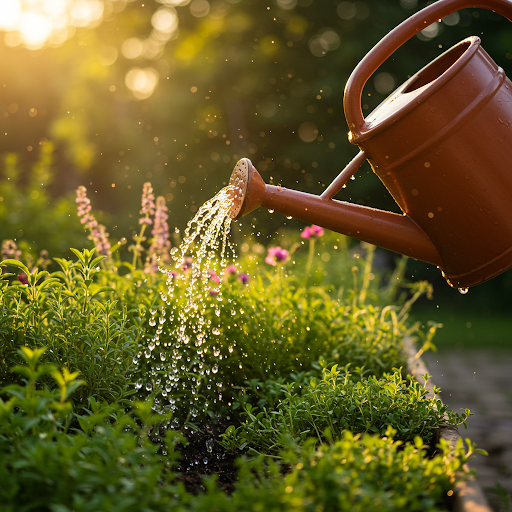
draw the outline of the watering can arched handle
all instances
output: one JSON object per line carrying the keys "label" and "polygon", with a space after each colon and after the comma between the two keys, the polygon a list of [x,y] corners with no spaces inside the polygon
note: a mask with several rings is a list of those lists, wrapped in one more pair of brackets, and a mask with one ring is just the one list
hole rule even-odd
{"label": "watering can arched handle", "polygon": [[345,116],[351,133],[351,139],[357,141],[358,137],[365,132],[365,120],[361,108],[361,103],[363,87],[371,76],[383,62],[393,54],[397,49],[419,32],[434,22],[459,10],[466,8],[482,8],[497,12],[512,21],[512,0],[439,0],[410,17],[395,28],[376,45],[362,60],[350,75],[345,88],[344,103]]}

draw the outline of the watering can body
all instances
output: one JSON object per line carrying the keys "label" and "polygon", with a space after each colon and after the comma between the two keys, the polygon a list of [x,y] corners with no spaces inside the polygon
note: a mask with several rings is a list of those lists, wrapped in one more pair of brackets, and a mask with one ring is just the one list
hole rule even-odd
{"label": "watering can body", "polygon": [[[413,76],[393,93],[365,119],[361,113],[361,97],[364,84],[383,61],[412,36],[438,19],[465,7],[481,7],[495,10],[512,20],[512,0],[482,0],[469,4],[467,0],[440,0],[407,20],[385,37],[358,65],[347,82],[344,99],[345,113],[350,132],[349,140],[360,147],[360,152],[320,197],[265,184],[248,159],[238,162],[230,182],[233,192],[232,218],[238,218],[259,205],[437,265],[451,286],[465,288],[481,283],[512,267],[512,83],[482,48],[478,37],[470,37],[447,51]],[[402,215],[338,201],[333,198],[366,159],[402,210]]]}
{"label": "watering can body", "polygon": [[512,266],[512,83],[481,47],[479,38],[473,37],[458,44],[406,82],[367,118],[365,133],[352,134],[351,140],[363,150],[374,171],[389,191],[405,215],[411,218],[431,240],[441,256],[440,267],[453,287],[466,288],[491,278]]}

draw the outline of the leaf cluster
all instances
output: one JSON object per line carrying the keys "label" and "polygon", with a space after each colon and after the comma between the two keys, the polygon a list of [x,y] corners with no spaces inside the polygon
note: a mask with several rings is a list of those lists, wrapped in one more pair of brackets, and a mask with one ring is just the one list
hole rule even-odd
{"label": "leaf cluster", "polygon": [[[77,373],[60,372],[56,366],[39,364],[45,349],[33,350],[23,347],[19,355],[25,364],[13,368],[24,377],[23,385],[10,385],[1,390],[1,395],[9,397],[5,401],[0,399],[0,477],[2,481],[0,488],[0,501],[5,512],[36,510],[64,512],[78,511],[91,512],[99,510],[112,511],[166,511],[175,501],[176,486],[170,484],[174,477],[171,466],[178,456],[174,446],[181,437],[170,430],[160,442],[166,447],[166,457],[157,454],[158,446],[149,439],[155,436],[155,427],[170,418],[153,414],[150,403],[134,403],[130,414],[117,405],[112,405],[90,398],[88,408],[77,415],[68,397],[85,383],[77,378]],[[58,387],[52,391],[44,386],[44,375],[51,375]]]}
{"label": "leaf cluster", "polygon": [[133,355],[139,330],[138,311],[129,311],[124,303],[113,298],[114,288],[99,283],[101,256],[95,257],[94,251],[73,251],[76,257],[75,262],[56,257],[60,270],[52,273],[29,268],[17,260],[5,260],[1,264],[25,274],[28,284],[24,285],[16,280],[9,281],[10,274],[2,274],[0,282],[0,383],[5,384],[17,381],[10,371],[11,366],[19,362],[18,346],[47,347],[42,361],[47,364],[54,364],[71,372],[79,372],[84,384],[75,395],[74,400],[85,406],[89,396],[114,402],[128,395],[129,380],[127,374],[133,362]]}
{"label": "leaf cluster", "polygon": [[[281,463],[262,455],[252,460],[241,460],[239,482],[232,496],[211,496],[207,494],[198,497],[198,506],[192,510],[209,510],[220,512],[265,510],[270,512],[291,511],[311,512],[321,510],[331,510],[353,512],[365,512],[369,510],[390,511],[400,510],[438,512],[450,509],[450,504],[445,501],[447,496],[452,496],[456,479],[466,479],[470,472],[466,464],[474,450],[474,446],[469,440],[467,452],[460,438],[454,448],[442,439],[438,446],[440,452],[432,458],[426,457],[426,447],[418,436],[409,444],[394,439],[395,431],[389,428],[383,437],[368,434],[356,435],[346,431],[340,439],[334,443],[317,445],[313,438],[299,448],[289,437],[284,440],[285,449],[280,453]],[[283,477],[283,464],[287,465],[288,471]]]}
{"label": "leaf cluster", "polygon": [[[454,425],[464,424],[470,413],[466,408],[463,415],[453,412],[438,399],[427,397],[428,389],[410,377],[404,380],[400,368],[379,378],[374,375],[363,377],[361,368],[354,374],[350,373],[348,364],[343,370],[334,365],[330,369],[324,368],[322,379],[312,378],[308,386],[283,385],[283,398],[276,407],[259,409],[248,403],[244,404],[242,417],[246,420],[237,428],[230,426],[224,434],[222,443],[228,449],[249,449],[253,452],[274,453],[283,448],[283,439],[287,436],[300,444],[313,437],[318,443],[339,441],[347,431],[357,434],[369,433],[384,436],[390,426],[395,432],[395,439],[405,442],[411,442],[417,437],[421,438],[423,443],[433,445],[437,429],[443,424]],[[425,386],[429,377],[427,373],[425,377]],[[435,393],[441,391],[436,388]]]}
{"label": "leaf cluster", "polygon": [[[223,512],[265,510],[280,512],[326,510],[354,511],[379,510],[439,511],[443,496],[453,491],[455,480],[467,478],[470,474],[466,464],[475,447],[468,441],[467,453],[460,439],[454,449],[442,440],[433,459],[425,457],[425,446],[418,436],[412,444],[394,440],[396,431],[388,427],[384,436],[356,435],[346,431],[337,442],[319,444],[313,438],[299,447],[288,435],[284,440],[279,462],[264,455],[252,460],[240,460],[240,473],[236,489],[230,497],[215,485],[215,477],[205,479],[205,492],[192,496],[176,479],[173,466],[179,455],[175,446],[183,440],[177,432],[167,431],[164,438],[158,437],[159,426],[169,420],[170,415],[154,414],[151,402],[135,402],[130,411],[90,398],[88,409],[76,414],[68,397],[82,385],[75,374],[60,372],[56,366],[40,364],[44,351],[22,348],[19,354],[24,364],[12,369],[23,376],[24,384],[7,386],[1,393],[9,399],[0,401],[0,476],[2,483],[0,494],[3,510],[14,512],[34,510],[65,512],[90,512],[101,510],[116,512],[155,511],[199,512],[204,510]],[[44,386],[44,375],[50,375],[58,386],[52,392]]]}

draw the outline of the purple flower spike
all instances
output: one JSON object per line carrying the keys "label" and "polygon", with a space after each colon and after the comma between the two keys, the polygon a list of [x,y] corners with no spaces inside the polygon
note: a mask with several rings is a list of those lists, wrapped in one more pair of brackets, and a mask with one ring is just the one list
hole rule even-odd
{"label": "purple flower spike", "polygon": [[79,186],[76,192],[77,214],[85,228],[90,230],[90,234],[88,238],[93,241],[98,253],[106,257],[110,257],[111,253],[111,245],[108,239],[109,235],[106,231],[105,227],[97,222],[91,211],[90,201],[87,196],[87,189],[83,186]]}
{"label": "purple flower spike", "polygon": [[247,284],[249,280],[250,279],[248,275],[244,273],[243,273],[238,276],[240,280],[243,284]]}
{"label": "purple flower spike", "polygon": [[[163,196],[158,196],[156,200],[156,208],[154,220],[154,227],[152,233],[154,236],[152,243],[148,251],[148,257],[146,261],[145,268],[146,272],[155,272],[159,269],[159,264],[167,264],[170,260],[169,252],[171,245],[169,239],[169,229],[167,221],[168,217],[167,213],[168,209],[165,200]],[[150,219],[142,218],[139,220],[142,221],[149,220],[151,224]]]}
{"label": "purple flower spike", "polygon": [[152,220],[148,217],[155,213],[155,202],[154,204],[155,197],[153,194],[153,190],[152,186],[150,182],[146,182],[143,186],[143,190],[141,202],[141,209],[139,213],[143,216],[139,220],[139,224],[145,224],[149,225],[152,224]]}
{"label": "purple flower spike", "polygon": [[3,240],[1,248],[1,255],[2,259],[15,259],[20,260],[22,255],[21,251],[18,248],[16,243],[12,240]]}
{"label": "purple flower spike", "polygon": [[83,186],[79,186],[76,192],[77,197],[76,197],[75,201],[77,204],[77,214],[80,218],[80,222],[83,224],[86,229],[92,229],[98,226],[98,222],[95,220],[94,216],[90,213],[92,208],[90,204],[90,201],[87,196],[87,189]]}

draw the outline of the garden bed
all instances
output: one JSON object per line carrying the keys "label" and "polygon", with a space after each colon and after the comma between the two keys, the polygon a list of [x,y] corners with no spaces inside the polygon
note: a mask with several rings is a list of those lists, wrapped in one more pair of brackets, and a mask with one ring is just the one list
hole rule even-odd
{"label": "garden bed", "polygon": [[[97,256],[95,252],[73,250],[74,259],[55,258],[56,270],[28,266],[13,257],[4,260],[0,285],[0,379],[2,386],[0,409],[0,480],[0,499],[8,512],[35,509],[65,512],[120,511],[210,511],[371,510],[441,511],[453,506],[473,488],[457,484],[468,476],[467,461],[475,448],[435,434],[443,424],[457,425],[465,421],[470,411],[458,415],[429,394],[417,365],[411,378],[406,375],[409,355],[404,353],[403,341],[415,336],[424,351],[430,346],[437,325],[410,324],[407,313],[419,296],[432,292],[427,282],[403,283],[404,259],[387,279],[371,266],[375,246],[354,246],[338,235],[325,235],[318,229],[283,236],[281,246],[264,248],[258,244],[235,264],[216,265],[212,257],[204,269],[185,253],[178,269],[169,263],[160,270],[153,252],[143,264],[143,244],[143,230],[151,214],[144,210],[141,233],[134,239],[132,264],[120,259],[119,253]],[[93,219],[83,188],[79,190],[79,213]]]}

